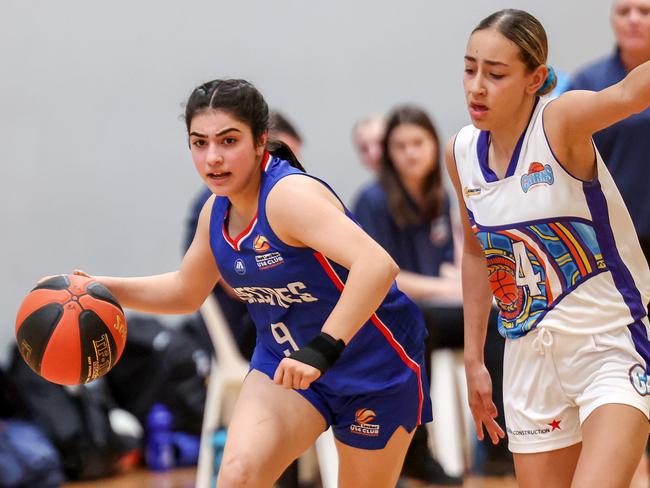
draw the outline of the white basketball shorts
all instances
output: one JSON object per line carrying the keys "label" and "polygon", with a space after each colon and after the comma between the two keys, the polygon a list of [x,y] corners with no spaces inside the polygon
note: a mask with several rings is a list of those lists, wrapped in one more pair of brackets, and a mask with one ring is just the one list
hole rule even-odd
{"label": "white basketball shorts", "polygon": [[[643,323],[637,323],[635,333],[628,327],[593,335],[572,335],[543,329],[535,330],[520,338],[506,341],[504,363],[504,379],[503,384],[505,417],[510,449],[513,453],[529,453],[549,451],[566,447],[582,441],[581,425],[596,408],[605,404],[626,404],[638,409],[648,416],[650,409],[650,377],[646,363],[638,350],[649,350],[647,342],[647,318],[643,318]],[[645,345],[640,345],[640,330],[646,330]]]}

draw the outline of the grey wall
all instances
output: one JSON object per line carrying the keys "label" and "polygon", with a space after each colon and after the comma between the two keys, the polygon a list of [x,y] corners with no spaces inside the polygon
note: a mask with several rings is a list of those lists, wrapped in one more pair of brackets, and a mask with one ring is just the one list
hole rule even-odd
{"label": "grey wall", "polygon": [[0,277],[0,359],[13,339],[14,317],[21,299],[40,276],[71,271],[76,266],[96,274],[134,275],[172,270],[179,262],[182,232],[189,202],[200,186],[185,143],[181,104],[196,84],[218,77],[244,77],[258,85],[272,107],[281,108],[298,126],[307,140],[303,159],[309,170],[329,181],[348,202],[368,175],[358,164],[350,145],[349,130],[357,116],[386,110],[400,102],[417,102],[430,110],[445,139],[468,122],[461,89],[462,59],[468,34],[479,20],[495,10],[512,6],[529,10],[545,24],[551,41],[550,62],[566,72],[612,49],[608,0],[547,1],[520,0],[509,3],[495,0],[458,1],[300,0],[250,1],[176,1],[0,0]]}

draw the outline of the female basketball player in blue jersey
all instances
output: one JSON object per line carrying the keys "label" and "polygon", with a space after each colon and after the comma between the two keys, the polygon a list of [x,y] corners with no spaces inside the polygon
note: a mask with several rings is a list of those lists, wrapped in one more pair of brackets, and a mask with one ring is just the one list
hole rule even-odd
{"label": "female basketball player in blue jersey", "polygon": [[528,13],[505,9],[484,19],[470,35],[465,56],[464,90],[472,124],[460,130],[447,149],[448,166],[464,216],[465,239],[462,266],[466,326],[465,359],[470,405],[480,439],[485,428],[494,443],[504,436],[492,400],[491,379],[483,363],[485,328],[493,294],[500,309],[499,327],[506,340],[503,389],[506,426],[520,487],[628,487],[648,437],[650,347],[646,309],[650,292],[650,274],[625,206],[591,139],[593,133],[650,105],[650,62],[632,71],[622,82],[600,92],[574,91],[550,101],[541,97],[554,87],[554,75],[547,65],[547,39],[542,25]]}
{"label": "female basketball player in blue jersey", "polygon": [[268,143],[268,107],[261,94],[244,80],[216,80],[195,88],[186,105],[186,121],[191,152],[198,173],[214,194],[201,211],[196,234],[178,271],[155,276],[132,278],[97,277],[127,308],[158,313],[184,313],[198,309],[221,275],[247,305],[257,328],[258,339],[251,366],[235,408],[218,479],[218,487],[271,486],[289,464],[305,451],[328,426],[333,427],[340,459],[339,484],[344,487],[394,487],[415,426],[431,420],[431,410],[423,362],[425,328],[418,309],[393,284],[398,268],[385,251],[361,230],[328,185],[304,173],[286,145],[274,151]]}

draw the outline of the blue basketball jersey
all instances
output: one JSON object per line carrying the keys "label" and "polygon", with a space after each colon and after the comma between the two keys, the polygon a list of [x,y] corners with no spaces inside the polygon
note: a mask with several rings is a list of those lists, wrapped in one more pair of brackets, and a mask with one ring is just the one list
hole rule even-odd
{"label": "blue basketball jersey", "polygon": [[[252,361],[253,365],[271,354],[277,362],[305,345],[318,334],[339,298],[348,276],[348,270],[332,261],[314,249],[287,245],[277,237],[267,220],[265,209],[267,196],[277,182],[288,175],[310,176],[294,168],[287,162],[267,154],[263,162],[257,214],[243,232],[234,238],[228,235],[227,227],[230,202],[227,197],[216,197],[212,209],[210,225],[210,242],[217,264],[224,279],[247,305],[257,330],[257,345]],[[420,411],[423,395],[420,366],[413,358],[422,354],[426,332],[420,310],[393,284],[383,303],[352,339],[335,365],[317,381],[321,389],[337,394],[361,394],[369,392],[385,392],[397,388],[416,375],[420,386]],[[346,215],[352,218],[347,208]]]}

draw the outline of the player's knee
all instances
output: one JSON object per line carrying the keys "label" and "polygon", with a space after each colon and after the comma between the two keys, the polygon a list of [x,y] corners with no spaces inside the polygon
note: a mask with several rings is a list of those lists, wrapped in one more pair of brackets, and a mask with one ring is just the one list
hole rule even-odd
{"label": "player's knee", "polygon": [[242,488],[254,486],[256,478],[255,475],[255,465],[249,457],[245,455],[235,455],[228,458],[224,458],[221,464],[218,476],[217,488]]}

